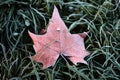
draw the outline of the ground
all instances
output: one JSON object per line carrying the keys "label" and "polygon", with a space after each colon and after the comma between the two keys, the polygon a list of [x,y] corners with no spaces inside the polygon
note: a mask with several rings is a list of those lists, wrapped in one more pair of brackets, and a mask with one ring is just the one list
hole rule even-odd
{"label": "ground", "polygon": [[[46,0],[1,0],[0,3],[0,66],[1,70],[0,77],[3,80],[58,80],[92,80],[119,80],[120,78],[120,23],[120,1],[118,0],[63,0],[50,0],[52,1]],[[87,61],[88,65],[87,65],[80,63],[79,62],[77,66],[73,65],[68,59],[68,63],[60,56],[55,65],[55,66],[42,70],[42,64],[38,62],[32,61],[29,57],[35,54],[32,41],[29,35],[28,34],[28,30],[38,35],[41,29],[46,29],[50,18],[51,18],[54,5],[56,5],[59,10],[60,15],[64,21],[67,26],[69,30],[72,34],[79,33],[86,31],[90,32],[89,33],[87,37],[85,39],[85,46],[86,48],[90,53],[91,54],[84,59]]]}

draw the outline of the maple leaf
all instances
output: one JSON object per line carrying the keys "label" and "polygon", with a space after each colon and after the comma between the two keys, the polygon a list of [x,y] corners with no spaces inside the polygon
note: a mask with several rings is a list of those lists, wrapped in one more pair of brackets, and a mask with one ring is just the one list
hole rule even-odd
{"label": "maple leaf", "polygon": [[71,34],[68,30],[65,24],[59,15],[58,11],[56,7],[54,7],[54,9],[53,14],[48,26],[47,32],[43,35],[37,35],[30,32],[29,33],[29,34],[32,39],[34,43],[34,45],[33,46],[36,53],[35,55],[30,58],[35,61],[40,62],[43,64],[43,69],[47,68],[54,65],[59,56],[59,55],[63,55],[68,57],[72,63],[76,65],[79,62],[87,64],[88,63],[84,60],[84,56],[85,57],[89,55],[89,52],[86,51],[84,44],[84,39],[86,35],[86,32],[78,34]]}

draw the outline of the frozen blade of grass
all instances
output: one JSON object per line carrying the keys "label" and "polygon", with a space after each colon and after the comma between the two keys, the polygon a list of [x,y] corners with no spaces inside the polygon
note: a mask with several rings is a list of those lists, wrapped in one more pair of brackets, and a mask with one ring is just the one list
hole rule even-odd
{"label": "frozen blade of grass", "polygon": [[[74,29],[77,25],[84,24],[86,23],[87,24],[85,20],[84,17],[87,15],[85,15],[82,17],[77,21],[73,22],[70,26],[68,30],[70,31]],[[81,22],[84,21],[85,21],[85,22]]]}
{"label": "frozen blade of grass", "polygon": [[18,77],[14,77],[12,78],[8,79],[10,80],[24,80],[22,78]]}
{"label": "frozen blade of grass", "polygon": [[[14,66],[14,65],[18,60],[18,58],[15,60],[10,64],[9,63],[10,66],[8,70],[8,76],[13,76],[11,75],[12,69]],[[17,74],[17,71],[16,72]]]}
{"label": "frozen blade of grass", "polygon": [[34,73],[29,73],[24,75],[23,74],[22,78],[25,79],[29,77],[34,75]]}
{"label": "frozen blade of grass", "polygon": [[32,11],[30,10],[33,20],[34,25],[34,29],[36,33],[38,32],[37,29],[37,25],[35,17]]}
{"label": "frozen blade of grass", "polygon": [[[33,68],[32,74],[33,73],[35,73],[35,75],[37,79],[37,80],[41,80],[40,79],[39,73],[38,73],[35,65],[33,61],[34,60],[31,60]],[[30,55],[30,57],[31,57],[31,56]]]}
{"label": "frozen blade of grass", "polygon": [[25,27],[20,34],[17,40],[17,41],[12,49],[11,53],[12,52],[13,52],[18,44],[22,36],[24,31],[25,31]]}
{"label": "frozen blade of grass", "polygon": [[115,75],[113,76],[117,78],[117,76],[120,76],[116,74],[113,68],[113,65],[110,66],[111,72]]}
{"label": "frozen blade of grass", "polygon": [[81,14],[77,14],[74,13],[70,14],[69,17],[68,15],[66,20],[68,20],[72,17],[78,17],[83,15]]}
{"label": "frozen blade of grass", "polygon": [[[95,49],[93,53],[92,51],[92,53],[88,59],[88,61],[93,59],[93,58],[102,54],[104,53],[101,53],[101,49]],[[98,53],[99,53],[99,54],[98,55]]]}
{"label": "frozen blade of grass", "polygon": [[2,6],[4,4],[8,4],[12,1],[14,0],[7,0],[3,2],[0,2],[0,6]]}
{"label": "frozen blade of grass", "polygon": [[86,74],[85,74],[80,70],[78,70],[74,65],[73,67],[69,68],[71,67],[68,68],[77,74],[77,76],[79,76],[86,80],[90,80]]}
{"label": "frozen blade of grass", "polygon": [[8,73],[9,65],[7,65],[3,62],[2,61],[1,66],[5,69],[4,72],[5,70],[4,74],[5,76],[9,74]]}
{"label": "frozen blade of grass", "polygon": [[10,28],[10,30],[9,30],[11,35],[9,36],[10,40],[12,38],[14,38],[12,39],[16,41],[16,38],[15,40],[13,33],[15,32],[12,31],[13,25],[13,23],[10,24],[12,24]]}
{"label": "frozen blade of grass", "polygon": [[[102,43],[103,42],[102,37],[104,34],[106,39],[105,31],[104,33],[103,27],[105,27],[105,24],[102,24],[100,27],[100,32],[99,30],[100,38],[100,42]],[[102,33],[103,33],[103,34],[102,35]]]}
{"label": "frozen blade of grass", "polygon": [[116,60],[114,56],[113,55],[111,59],[110,57],[110,60],[114,65],[118,67],[119,71],[120,69],[120,64],[117,60],[117,58]]}
{"label": "frozen blade of grass", "polygon": [[120,29],[120,20],[118,20],[117,22],[116,20],[116,25],[114,26],[116,30]]}
{"label": "frozen blade of grass", "polygon": [[13,15],[14,7],[11,7],[8,17],[7,23],[5,27],[6,27],[6,33],[8,42],[10,46],[13,46],[14,45],[12,41],[10,40],[9,33],[9,29],[8,29],[10,25],[11,28],[12,24],[10,22],[12,15]]}
{"label": "frozen blade of grass", "polygon": [[0,45],[2,48],[0,49],[2,49],[5,60],[5,61],[7,65],[8,68],[8,63],[6,51],[4,45],[0,43]]}
{"label": "frozen blade of grass", "polygon": [[[111,56],[110,54],[107,58],[106,56],[106,60],[102,66],[103,67],[108,64],[108,62],[114,55],[113,53]],[[107,53],[106,52],[106,54],[107,54]]]}
{"label": "frozen blade of grass", "polygon": [[48,74],[46,75],[48,80],[53,80],[53,77],[49,71],[45,72]]}
{"label": "frozen blade of grass", "polygon": [[[71,2],[73,1],[69,2],[63,4],[66,5],[68,5],[79,4],[79,7],[84,6],[96,8],[95,6],[86,2],[79,1],[77,0],[78,1],[75,1]],[[76,7],[76,6],[75,5],[75,7]]]}
{"label": "frozen blade of grass", "polygon": [[93,21],[89,21],[91,22],[87,22],[89,23],[88,26],[88,30],[90,30],[90,32],[94,33],[98,33],[99,32],[96,27]]}
{"label": "frozen blade of grass", "polygon": [[[23,10],[21,10],[21,9],[17,11],[18,16],[19,15],[23,15],[22,16],[24,20],[27,19],[31,21],[32,23],[32,21],[29,16],[25,14]],[[27,11],[27,13],[28,13],[28,12]]]}
{"label": "frozen blade of grass", "polygon": [[6,0],[1,2],[0,1],[0,6],[1,6],[5,4],[15,3],[16,1],[17,4],[28,5],[28,3],[27,2],[23,2],[12,0]]}
{"label": "frozen blade of grass", "polygon": [[42,17],[45,22],[45,27],[47,23],[46,22],[45,16],[43,14],[34,8],[32,7],[30,8],[33,10]]}
{"label": "frozen blade of grass", "polygon": [[69,74],[71,73],[66,72],[61,72],[66,75],[67,75],[71,78],[73,78],[73,75]]}
{"label": "frozen blade of grass", "polygon": [[[30,66],[31,62],[30,63],[23,67],[21,71],[20,75],[24,75],[23,74],[28,67]],[[20,65],[20,67],[18,68],[20,68],[24,65]]]}
{"label": "frozen blade of grass", "polygon": [[[117,58],[115,62],[118,68],[119,71],[120,69],[120,63],[118,59]],[[118,57],[119,59],[120,57],[120,56]]]}
{"label": "frozen blade of grass", "polygon": [[[114,48],[114,44],[117,45],[116,41],[117,42],[116,39],[114,38],[113,33],[111,34],[111,36],[110,36],[110,45],[112,47],[112,49],[116,54],[119,55],[119,53],[115,50],[115,48]],[[113,40],[115,40],[113,41]],[[114,42],[115,41],[115,42]]]}

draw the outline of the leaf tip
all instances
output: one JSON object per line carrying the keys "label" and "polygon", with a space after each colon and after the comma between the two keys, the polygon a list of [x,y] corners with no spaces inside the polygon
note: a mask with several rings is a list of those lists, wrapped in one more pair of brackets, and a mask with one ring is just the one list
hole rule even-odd
{"label": "leaf tip", "polygon": [[34,41],[32,42],[37,41],[37,38],[35,34],[29,31],[28,32],[28,33],[32,39]]}
{"label": "leaf tip", "polygon": [[60,17],[59,14],[57,7],[54,5],[54,9],[53,12],[52,17],[53,21],[54,19],[58,19]]}

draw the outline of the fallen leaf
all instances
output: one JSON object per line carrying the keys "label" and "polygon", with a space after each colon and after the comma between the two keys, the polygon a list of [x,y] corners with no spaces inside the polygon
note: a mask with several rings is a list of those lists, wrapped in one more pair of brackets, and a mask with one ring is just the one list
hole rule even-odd
{"label": "fallen leaf", "polygon": [[52,19],[50,20],[46,34],[42,35],[37,35],[30,32],[29,33],[29,34],[32,39],[34,43],[34,45],[33,46],[36,53],[35,55],[30,58],[35,61],[40,62],[43,64],[43,69],[47,68],[54,65],[59,56],[62,55],[67,56],[73,64],[77,65],[76,64],[79,62],[87,64],[88,63],[84,60],[84,56],[85,57],[89,55],[89,52],[86,51],[84,44],[84,39],[86,36],[86,32],[78,34],[71,34],[68,30],[65,24],[61,18],[60,17],[58,11],[56,7],[54,7],[53,16],[52,14]]}

